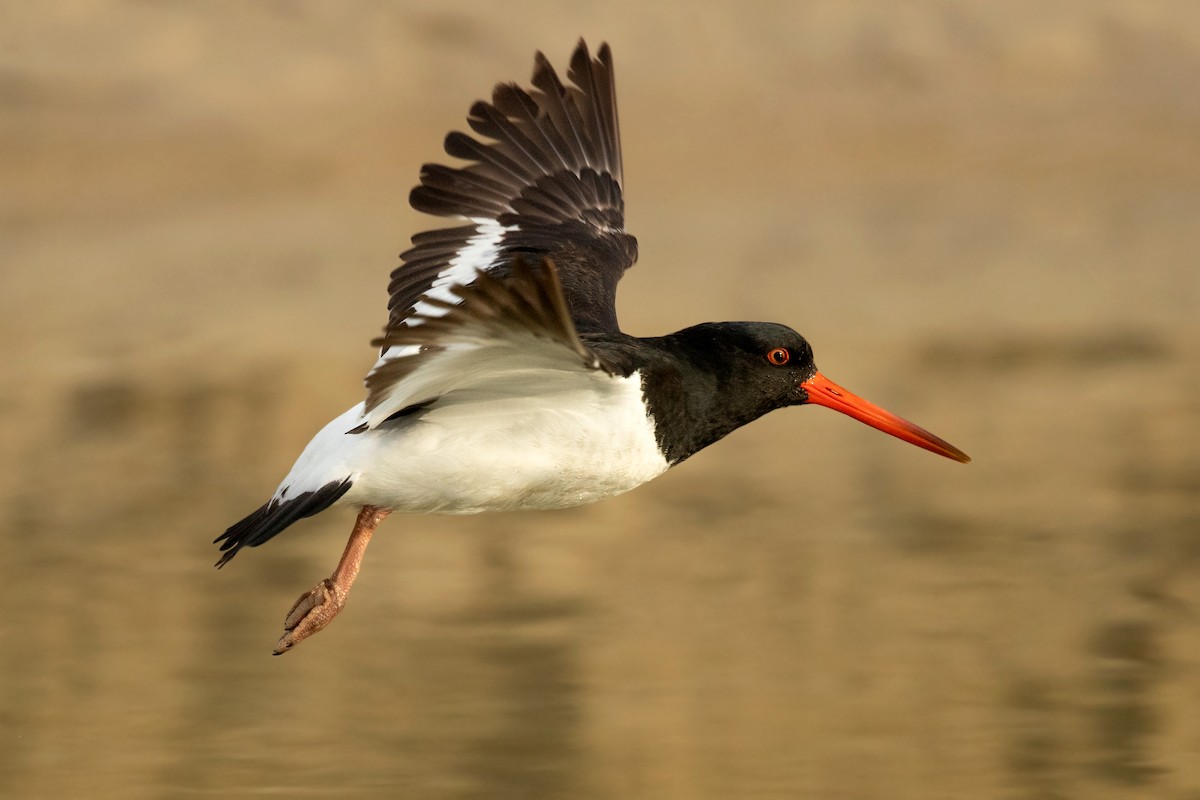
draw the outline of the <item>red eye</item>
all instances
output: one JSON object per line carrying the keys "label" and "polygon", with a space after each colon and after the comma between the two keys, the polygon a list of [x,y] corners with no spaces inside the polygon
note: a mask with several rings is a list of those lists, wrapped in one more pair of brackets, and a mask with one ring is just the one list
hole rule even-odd
{"label": "red eye", "polygon": [[788,363],[790,359],[790,352],[785,348],[780,347],[770,350],[767,354],[767,358],[770,363],[777,366],[782,366]]}

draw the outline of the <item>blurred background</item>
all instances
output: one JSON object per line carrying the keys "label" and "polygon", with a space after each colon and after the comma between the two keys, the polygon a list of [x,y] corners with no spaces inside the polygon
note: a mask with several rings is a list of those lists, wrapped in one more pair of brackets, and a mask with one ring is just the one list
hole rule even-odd
{"label": "blurred background", "polygon": [[[1200,66],[1200,6],[1180,1],[640,3],[7,2],[0,4],[0,554],[5,577],[0,625],[0,794],[9,798],[251,796],[471,798],[1200,798]],[[281,659],[269,656],[291,602],[334,567],[353,521],[350,511],[325,513],[215,572],[213,537],[268,498],[310,435],[357,400],[385,314],[387,276],[413,233],[438,224],[407,209],[407,191],[470,106],[499,80],[527,80],[536,48],[562,67],[578,36],[614,46],[624,130],[628,229],[641,239],[641,261],[621,285],[624,328],[648,336],[709,319],[769,319],[791,324],[812,341],[823,372],[852,390],[940,434],[975,458],[963,468],[821,409],[781,411],[739,432],[641,490],[594,506],[550,514],[390,518],[374,541],[348,609],[330,629]]]}

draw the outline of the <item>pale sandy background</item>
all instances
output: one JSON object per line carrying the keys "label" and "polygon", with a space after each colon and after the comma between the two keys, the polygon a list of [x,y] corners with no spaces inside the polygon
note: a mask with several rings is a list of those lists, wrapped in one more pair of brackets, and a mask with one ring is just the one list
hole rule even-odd
{"label": "pale sandy background", "polygon": [[[0,558],[0,796],[19,798],[329,797],[548,798],[1200,798],[1200,7],[1193,2],[629,3],[10,2],[0,5]],[[352,519],[331,512],[214,572],[211,538],[266,498],[315,429],[358,399],[384,313],[386,276],[411,234],[429,225],[405,205],[419,167],[496,80],[526,79],[537,47],[562,65],[579,34],[615,47],[627,170],[628,226],[643,246],[619,299],[626,329],[647,335],[708,319],[770,318],[808,335],[830,377],[941,434],[976,458],[962,468],[820,409],[773,414],[635,494],[573,512],[464,518],[391,519],[376,538],[347,612],[329,630],[282,659],[268,656],[287,606],[335,564]]]}

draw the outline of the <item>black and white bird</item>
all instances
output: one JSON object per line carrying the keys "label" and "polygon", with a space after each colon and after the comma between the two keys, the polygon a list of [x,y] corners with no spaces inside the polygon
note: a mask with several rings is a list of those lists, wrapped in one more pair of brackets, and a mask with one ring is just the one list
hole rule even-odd
{"label": "black and white bird", "polygon": [[325,426],[310,442],[269,501],[220,535],[221,567],[244,547],[261,545],[297,521],[339,504],[361,510],[343,555],[333,574],[300,597],[287,616],[275,653],[280,654],[327,625],[342,608],[375,527],[391,512],[460,514],[502,510],[565,508],[614,496],[644,483],[738,428],[778,408],[807,404],[824,405],[935,453],[966,463],[968,456],[942,439],[849,393],[817,372],[808,341],[784,325],[759,322],[704,323],[659,337],[637,338],[620,332],[615,309],[616,284],[637,258],[637,241],[624,231],[621,152],[612,58],[605,44],[594,59],[582,40],[573,53],[565,85],[542,53],[536,55],[530,90],[506,83],[471,108],[467,122],[479,138],[453,131],[445,140],[446,153],[467,163],[459,167],[426,164],[409,200],[417,211],[463,220],[461,225],[417,234],[390,279],[387,328],[374,343],[382,352],[366,379],[366,399]]}

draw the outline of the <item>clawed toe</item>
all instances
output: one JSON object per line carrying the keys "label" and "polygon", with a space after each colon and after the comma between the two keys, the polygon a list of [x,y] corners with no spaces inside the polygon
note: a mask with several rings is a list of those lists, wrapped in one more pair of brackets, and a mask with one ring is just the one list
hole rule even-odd
{"label": "clawed toe", "polygon": [[289,611],[284,623],[284,630],[289,631],[294,630],[303,618],[311,611],[332,601],[333,597],[331,580],[327,578],[320,582],[317,586],[301,595]]}
{"label": "clawed toe", "polygon": [[300,596],[289,612],[284,623],[285,634],[280,638],[275,647],[274,654],[279,655],[290,649],[300,642],[324,628],[341,611],[345,601],[345,594],[331,579],[327,578],[312,589]]}

